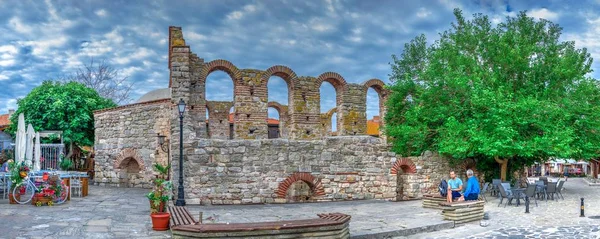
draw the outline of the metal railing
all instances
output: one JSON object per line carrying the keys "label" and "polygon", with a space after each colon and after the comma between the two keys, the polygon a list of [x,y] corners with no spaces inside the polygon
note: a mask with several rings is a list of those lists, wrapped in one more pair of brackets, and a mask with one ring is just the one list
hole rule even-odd
{"label": "metal railing", "polygon": [[42,170],[55,169],[60,169],[59,166],[60,160],[61,155],[64,155],[64,150],[65,148],[63,144],[42,144],[40,145],[41,151],[41,158],[40,162],[41,168]]}

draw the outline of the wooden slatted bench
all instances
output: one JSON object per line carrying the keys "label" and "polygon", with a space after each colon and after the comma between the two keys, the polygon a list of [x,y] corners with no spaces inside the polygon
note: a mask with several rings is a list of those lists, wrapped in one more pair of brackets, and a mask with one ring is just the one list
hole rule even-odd
{"label": "wooden slatted bench", "polygon": [[[188,211],[184,208],[183,212],[175,210],[172,216],[177,218],[182,216],[189,219],[182,220],[176,219],[171,222],[171,231],[174,238],[341,238],[345,239],[350,237],[349,228],[349,224],[351,216],[340,213],[318,214],[318,218],[313,219],[293,220],[270,222],[242,223],[213,223],[201,224],[194,221]],[[195,222],[191,224],[184,224],[191,221]]]}
{"label": "wooden slatted bench", "polygon": [[167,207],[167,210],[170,214],[170,226],[171,228],[182,225],[186,225],[197,224],[197,221],[193,219],[192,215],[189,212],[185,207],[181,206],[173,206],[171,205]]}
{"label": "wooden slatted bench", "polygon": [[473,201],[468,201],[454,202],[450,203],[446,202],[438,203],[442,208],[442,214],[445,220],[453,221],[457,224],[470,222],[482,220],[484,215],[484,208],[485,202],[483,201],[475,200]]}
{"label": "wooden slatted bench", "polygon": [[422,207],[424,208],[441,209],[439,210],[444,209],[439,204],[447,201],[446,197],[443,197],[439,194],[424,194],[422,200]]}

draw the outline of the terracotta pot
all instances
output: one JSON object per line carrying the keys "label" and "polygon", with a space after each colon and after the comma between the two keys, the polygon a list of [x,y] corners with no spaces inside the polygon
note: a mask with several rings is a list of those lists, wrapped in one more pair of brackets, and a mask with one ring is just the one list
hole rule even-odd
{"label": "terracotta pot", "polygon": [[[8,195],[10,204],[18,204],[17,201],[14,200],[13,193],[9,193]],[[20,194],[16,194],[16,196],[20,201]]]}
{"label": "terracotta pot", "polygon": [[170,214],[165,212],[160,212],[162,213],[157,213],[151,214],[152,223],[153,227],[152,226],[153,230],[160,231],[164,231],[169,229],[169,226]]}

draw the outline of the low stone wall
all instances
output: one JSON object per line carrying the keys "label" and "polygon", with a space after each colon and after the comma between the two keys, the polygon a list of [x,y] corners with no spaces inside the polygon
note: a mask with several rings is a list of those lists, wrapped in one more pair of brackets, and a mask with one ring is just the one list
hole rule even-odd
{"label": "low stone wall", "polygon": [[108,186],[135,187],[143,187],[147,188],[152,186],[151,181],[154,177],[153,163],[160,162],[165,165],[167,164],[167,154],[160,149],[157,142],[157,133],[168,136],[170,131],[169,114],[169,100],[156,101],[130,105],[94,112],[95,126],[95,185]]}
{"label": "low stone wall", "polygon": [[[397,200],[397,172],[401,174],[403,193],[401,199],[420,198],[422,194],[430,192],[442,177],[447,177],[449,167],[447,161],[428,152],[421,157],[397,158],[395,154],[389,151],[387,145],[382,139],[369,136],[342,136],[327,138],[323,140],[297,140],[279,139],[257,140],[227,140],[203,139],[193,143],[193,149],[186,150],[184,163],[185,197],[188,204],[242,204],[265,203],[284,203],[289,201],[286,197],[288,189],[293,190],[293,184],[298,181],[302,181],[309,185],[312,194],[311,201],[326,201],[374,199]],[[176,175],[178,170],[177,160],[173,160],[173,171]],[[177,175],[173,176],[176,185]]]}

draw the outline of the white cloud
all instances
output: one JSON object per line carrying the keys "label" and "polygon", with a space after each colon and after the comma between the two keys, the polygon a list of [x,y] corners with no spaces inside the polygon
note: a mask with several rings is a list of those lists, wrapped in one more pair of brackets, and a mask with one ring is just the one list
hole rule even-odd
{"label": "white cloud", "polygon": [[191,31],[186,31],[184,36],[186,40],[195,41],[203,41],[207,39],[208,38],[204,35]]}
{"label": "white cloud", "polygon": [[19,33],[26,34],[30,34],[33,32],[33,28],[28,25],[29,24],[24,24],[18,17],[14,17],[9,20],[9,24],[12,28],[14,30]]}
{"label": "white cloud", "polygon": [[10,78],[8,76],[3,73],[5,72],[0,72],[0,81],[8,80]]}
{"label": "white cloud", "polygon": [[107,12],[105,9],[100,9],[96,11],[95,10],[95,14],[100,17],[103,17],[107,16],[108,13]]}
{"label": "white cloud", "polygon": [[233,12],[228,15],[227,16],[228,19],[232,20],[236,20],[240,19],[243,15],[244,14],[240,11],[235,11]]}
{"label": "white cloud", "polygon": [[416,14],[417,16],[417,17],[421,18],[425,18],[432,14],[432,12],[428,10],[427,9],[422,7],[422,8],[419,9]]}
{"label": "white cloud", "polygon": [[559,14],[555,12],[553,12],[545,8],[540,8],[542,9],[534,9],[529,12],[528,11],[528,15],[537,19],[540,18],[552,21],[554,21],[558,20],[559,16]]}
{"label": "white cloud", "polygon": [[0,66],[5,67],[9,67],[15,65],[15,61],[14,59],[11,59],[7,60],[0,60]]}

